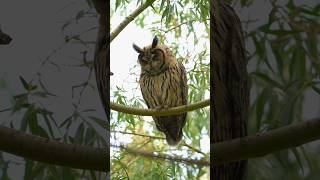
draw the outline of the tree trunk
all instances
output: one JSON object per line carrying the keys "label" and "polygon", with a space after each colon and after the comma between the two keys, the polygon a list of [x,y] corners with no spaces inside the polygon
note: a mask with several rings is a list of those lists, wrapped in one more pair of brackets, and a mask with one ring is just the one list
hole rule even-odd
{"label": "tree trunk", "polygon": [[[224,4],[223,1],[212,0],[211,8],[211,37],[212,67],[212,76],[211,81],[213,89],[212,94],[212,105],[213,111],[211,123],[212,136],[211,141],[212,145],[217,142],[224,141],[248,135],[247,134],[247,123],[249,108],[249,90],[247,70],[246,71],[247,60],[245,54],[245,48],[240,20],[234,11],[230,6]],[[216,180],[237,180],[246,179],[247,169],[247,160],[246,160],[215,166],[211,166],[212,177]]]}

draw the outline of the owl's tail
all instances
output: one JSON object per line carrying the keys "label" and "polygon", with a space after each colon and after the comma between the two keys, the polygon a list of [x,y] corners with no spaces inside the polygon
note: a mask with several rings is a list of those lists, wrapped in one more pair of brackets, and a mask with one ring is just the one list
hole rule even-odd
{"label": "owl's tail", "polygon": [[166,137],[166,142],[167,140],[168,145],[173,146],[174,146],[178,145],[182,138],[182,130],[181,130],[177,132],[177,130],[174,131],[176,132],[171,132],[169,131],[165,133]]}
{"label": "owl's tail", "polygon": [[183,133],[182,132],[183,125],[184,125],[182,120],[181,118],[183,117],[179,116],[169,116],[170,118],[167,117],[165,120],[165,130],[164,132],[166,136],[166,140],[167,142],[170,146],[174,146],[178,145],[182,138]]}

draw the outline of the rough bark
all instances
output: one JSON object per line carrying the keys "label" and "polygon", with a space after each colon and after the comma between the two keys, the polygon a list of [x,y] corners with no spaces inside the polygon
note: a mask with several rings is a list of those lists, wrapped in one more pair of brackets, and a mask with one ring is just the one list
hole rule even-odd
{"label": "rough bark", "polygon": [[[108,131],[108,135],[107,139],[110,140],[110,103],[109,105],[110,99],[110,63],[109,59],[110,51],[109,46],[110,41],[108,34],[110,30],[109,5],[109,1],[105,0],[93,0],[94,6],[99,15],[99,27],[96,44],[94,58],[94,66],[96,81],[101,102],[105,111],[106,115],[106,120],[107,118],[106,124]],[[108,173],[108,177],[109,179],[110,165],[110,153],[109,155],[110,146],[105,148],[109,149],[108,150],[107,158],[105,163],[106,167],[105,169]]]}

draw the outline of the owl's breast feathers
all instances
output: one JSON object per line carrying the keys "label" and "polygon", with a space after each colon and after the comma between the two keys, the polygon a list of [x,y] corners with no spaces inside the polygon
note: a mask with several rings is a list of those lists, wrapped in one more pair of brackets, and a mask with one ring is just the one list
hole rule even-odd
{"label": "owl's breast feathers", "polygon": [[185,92],[183,92],[186,87],[187,89],[185,70],[182,64],[178,62],[174,63],[171,63],[165,71],[161,73],[156,76],[147,74],[148,73],[142,73],[140,78],[140,82],[141,90],[145,100],[148,104],[149,108],[154,108],[163,105],[170,107],[174,107],[187,104],[186,100],[183,100],[182,96],[186,96]]}
{"label": "owl's breast feathers", "polygon": [[[148,108],[167,107],[174,107],[188,104],[187,103],[187,97],[188,91],[186,73],[184,66],[179,62],[175,60],[169,62],[167,70],[157,75],[158,76],[153,76],[147,73],[141,73],[140,80],[140,85],[143,97],[147,104]],[[178,144],[182,137],[182,129],[186,122],[186,118],[187,112],[179,115],[165,116],[154,116],[153,118],[156,124],[158,130],[162,131],[166,134],[166,138],[169,145],[174,145]]]}

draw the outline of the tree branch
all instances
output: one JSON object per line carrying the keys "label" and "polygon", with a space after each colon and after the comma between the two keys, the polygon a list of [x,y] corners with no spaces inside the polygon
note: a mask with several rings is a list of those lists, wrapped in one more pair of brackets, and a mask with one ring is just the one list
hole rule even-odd
{"label": "tree branch", "polygon": [[[56,165],[68,166],[68,167],[74,168],[103,171],[109,168],[109,148],[97,148],[86,146],[67,144],[32,135],[6,127],[0,126],[0,150],[5,152],[24,157],[28,159]],[[211,144],[211,150],[214,155],[212,162],[214,164],[222,164],[235,161],[263,156],[277,151],[294,147],[316,140],[320,140],[320,117],[314,119],[300,122],[273,130],[265,133],[252,136],[243,137],[227,141]],[[137,155],[153,158],[172,160],[188,164],[193,164],[206,166],[210,165],[207,161],[199,160],[192,160],[163,155],[156,155],[151,153],[138,151],[126,148],[127,152]]]}
{"label": "tree branch", "polygon": [[141,5],[128,16],[116,27],[114,31],[111,32],[110,37],[110,42],[112,42],[115,37],[132,21],[141,13],[147,8],[151,5],[152,5],[155,0],[146,0],[146,2],[145,3]]}
{"label": "tree branch", "polygon": [[129,107],[122,105],[116,103],[110,102],[110,108],[113,110],[124,113],[142,116],[165,116],[179,114],[195,110],[201,108],[203,108],[210,105],[210,99],[208,99],[203,101],[202,101],[187,105],[180,106],[167,109],[167,110],[147,109],[142,109]]}
{"label": "tree branch", "polygon": [[203,166],[209,166],[210,164],[210,162],[205,160],[196,160],[185,158],[174,156],[167,155],[163,154],[156,154],[152,152],[147,152],[142,150],[129,148],[122,145],[118,146],[114,145],[110,145],[113,147],[119,148],[133,155],[144,156],[142,157],[150,158],[154,158],[162,160],[166,160],[183,163],[185,164]]}
{"label": "tree branch", "polygon": [[160,136],[155,136],[140,134],[135,133],[120,131],[111,131],[111,133],[119,133],[124,134],[133,135],[149,138],[156,139],[160,139],[165,140],[165,138]]}
{"label": "tree branch", "polygon": [[42,162],[50,164],[65,166],[73,168],[82,169],[94,170],[101,171],[106,171],[109,167],[109,148],[96,148],[88,146],[84,146],[73,144],[68,144],[32,135],[6,127],[0,126],[0,150],[8,153],[23,157],[28,159]]}
{"label": "tree branch", "polygon": [[[157,139],[165,140],[167,138],[159,136],[155,136],[140,134],[128,132],[120,131],[111,131],[111,133],[117,133],[126,134],[138,136],[144,137],[148,138]],[[207,155],[207,154],[194,147],[193,148],[190,144],[189,146],[184,140],[182,143],[181,141],[181,146],[184,146],[190,149],[195,152],[199,153],[205,156]]]}
{"label": "tree branch", "polygon": [[[193,20],[185,21],[169,29],[165,30],[159,29],[161,31],[165,33],[167,33],[171,31],[176,29],[177,28],[181,27],[182,25],[190,23],[195,21],[199,21],[195,19],[191,19]],[[206,19],[208,21],[211,19]]]}
{"label": "tree branch", "polygon": [[277,151],[295,147],[299,146],[312,141],[320,139],[320,117],[314,119],[303,121],[290,125],[273,130],[267,132],[262,134],[258,134],[254,136],[248,136],[235,139],[228,141],[219,142],[211,145],[211,150],[213,155],[213,164],[222,164],[234,161],[243,160],[263,156]]}

